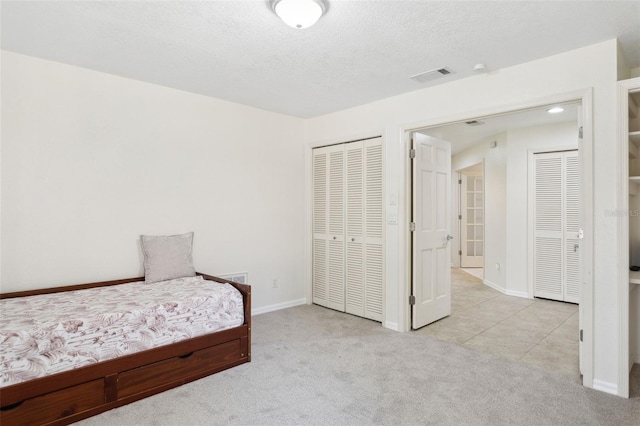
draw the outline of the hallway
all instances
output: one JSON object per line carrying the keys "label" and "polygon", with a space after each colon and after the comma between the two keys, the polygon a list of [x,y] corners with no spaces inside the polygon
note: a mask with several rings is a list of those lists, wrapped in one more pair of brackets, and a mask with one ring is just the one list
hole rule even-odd
{"label": "hallway", "polygon": [[522,362],[548,371],[561,373],[580,382],[578,333],[579,329],[578,305],[541,299],[527,299],[505,295],[483,284],[480,279],[459,269],[451,269],[452,303],[452,312],[450,316],[415,331],[439,340],[457,344],[471,349]]}

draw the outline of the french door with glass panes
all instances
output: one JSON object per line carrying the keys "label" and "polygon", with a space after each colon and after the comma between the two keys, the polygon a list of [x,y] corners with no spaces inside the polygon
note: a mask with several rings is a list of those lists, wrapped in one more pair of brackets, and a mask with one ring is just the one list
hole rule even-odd
{"label": "french door with glass panes", "polygon": [[483,267],[484,241],[484,189],[483,176],[479,175],[461,175],[460,181],[461,219],[461,238],[460,253],[461,257],[460,262],[461,267]]}

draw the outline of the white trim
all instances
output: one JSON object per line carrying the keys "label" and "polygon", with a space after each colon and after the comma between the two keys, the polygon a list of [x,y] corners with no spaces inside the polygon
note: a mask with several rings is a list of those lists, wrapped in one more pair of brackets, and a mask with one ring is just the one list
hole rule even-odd
{"label": "white trim", "polygon": [[385,134],[384,130],[376,130],[378,131],[361,132],[340,137],[322,140],[310,141],[307,146],[311,149],[320,147],[347,143],[352,142],[380,137],[384,138]]}
{"label": "white trim", "polygon": [[[399,140],[402,142],[398,144],[399,156],[404,172],[404,179],[402,188],[399,192],[403,198],[401,203],[399,195],[398,210],[398,224],[399,228],[398,233],[398,259],[403,265],[398,265],[399,274],[398,281],[398,331],[403,332],[409,332],[412,328],[412,321],[411,319],[412,309],[409,304],[409,297],[412,293],[412,240],[409,224],[411,220],[412,208],[412,174],[411,159],[409,153],[412,146],[412,132],[408,129],[400,128]],[[402,170],[399,170],[397,175],[401,176]]]}
{"label": "white trim", "polygon": [[276,311],[300,305],[307,304],[307,298],[302,298],[270,305],[258,308],[252,309],[252,316],[255,316],[270,312]]}
{"label": "white trim", "polygon": [[527,292],[522,291],[518,291],[505,289],[498,285],[492,282],[487,280],[483,280],[483,284],[484,284],[493,289],[505,295],[510,296],[516,297],[525,298],[529,299],[530,298]]}
{"label": "white trim", "polygon": [[530,299],[529,295],[525,292],[523,291],[507,290],[505,294],[509,296],[512,296],[517,297]]}
{"label": "white trim", "polygon": [[[445,125],[478,118],[522,111],[557,103],[580,101],[582,106],[583,128],[583,136],[580,163],[585,166],[581,184],[589,191],[583,191],[582,204],[583,210],[586,212],[582,226],[584,230],[584,261],[581,269],[583,281],[580,304],[583,315],[581,322],[584,342],[580,355],[583,367],[583,386],[593,387],[593,332],[594,328],[593,321],[593,223],[594,201],[593,190],[594,186],[593,175],[593,88],[583,89],[534,99],[524,102],[490,107],[468,112],[458,113],[450,116],[438,117],[400,125],[401,152],[408,152],[411,131]],[[411,329],[410,307],[408,301],[408,296],[411,286],[410,278],[399,281],[406,285],[399,285],[398,294],[399,298],[398,317],[401,322],[399,326],[402,331]],[[404,186],[404,203],[400,204],[399,225],[409,220],[411,212],[410,185],[410,169],[407,155],[403,164],[405,181]],[[405,263],[401,270],[410,277],[411,259],[409,253],[410,236],[408,231],[399,233],[399,248],[406,250],[399,259]]]}
{"label": "white trim", "polygon": [[616,384],[599,380],[597,379],[593,379],[593,389],[601,391],[607,393],[615,395],[618,395],[618,387]]}
{"label": "white trim", "polygon": [[385,321],[384,323],[384,327],[391,330],[398,331],[398,323],[389,321]]}
{"label": "white trim", "polygon": [[501,293],[506,295],[508,291],[497,284],[496,284],[490,281],[485,279],[482,283],[493,289],[500,292]]}

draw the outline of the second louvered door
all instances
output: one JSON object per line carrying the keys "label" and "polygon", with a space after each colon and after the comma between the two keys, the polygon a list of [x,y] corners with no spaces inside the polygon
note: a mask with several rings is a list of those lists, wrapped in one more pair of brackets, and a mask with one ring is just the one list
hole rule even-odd
{"label": "second louvered door", "polygon": [[534,239],[533,262],[534,296],[575,303],[579,303],[579,213],[580,199],[578,156],[577,151],[536,154],[534,160]]}
{"label": "second louvered door", "polygon": [[345,280],[346,300],[346,312],[378,321],[382,319],[383,280],[382,209],[382,147],[380,138],[345,144],[346,156],[346,272]]}
{"label": "second louvered door", "polygon": [[383,175],[381,138],[313,149],[313,303],[378,321],[382,321],[383,279]]}

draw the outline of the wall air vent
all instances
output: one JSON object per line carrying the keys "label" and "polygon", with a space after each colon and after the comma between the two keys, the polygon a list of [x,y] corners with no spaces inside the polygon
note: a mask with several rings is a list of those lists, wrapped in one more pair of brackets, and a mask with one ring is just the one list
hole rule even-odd
{"label": "wall air vent", "polygon": [[454,73],[452,70],[446,67],[442,67],[444,68],[435,69],[414,75],[409,78],[417,82],[423,83],[437,79]]}
{"label": "wall air vent", "polygon": [[485,122],[478,120],[473,120],[465,122],[465,123],[470,126],[477,126],[484,125],[485,123]]}
{"label": "wall air vent", "polygon": [[234,274],[216,275],[219,277],[231,281],[242,284],[247,284],[248,282],[248,273],[246,272],[240,272]]}

